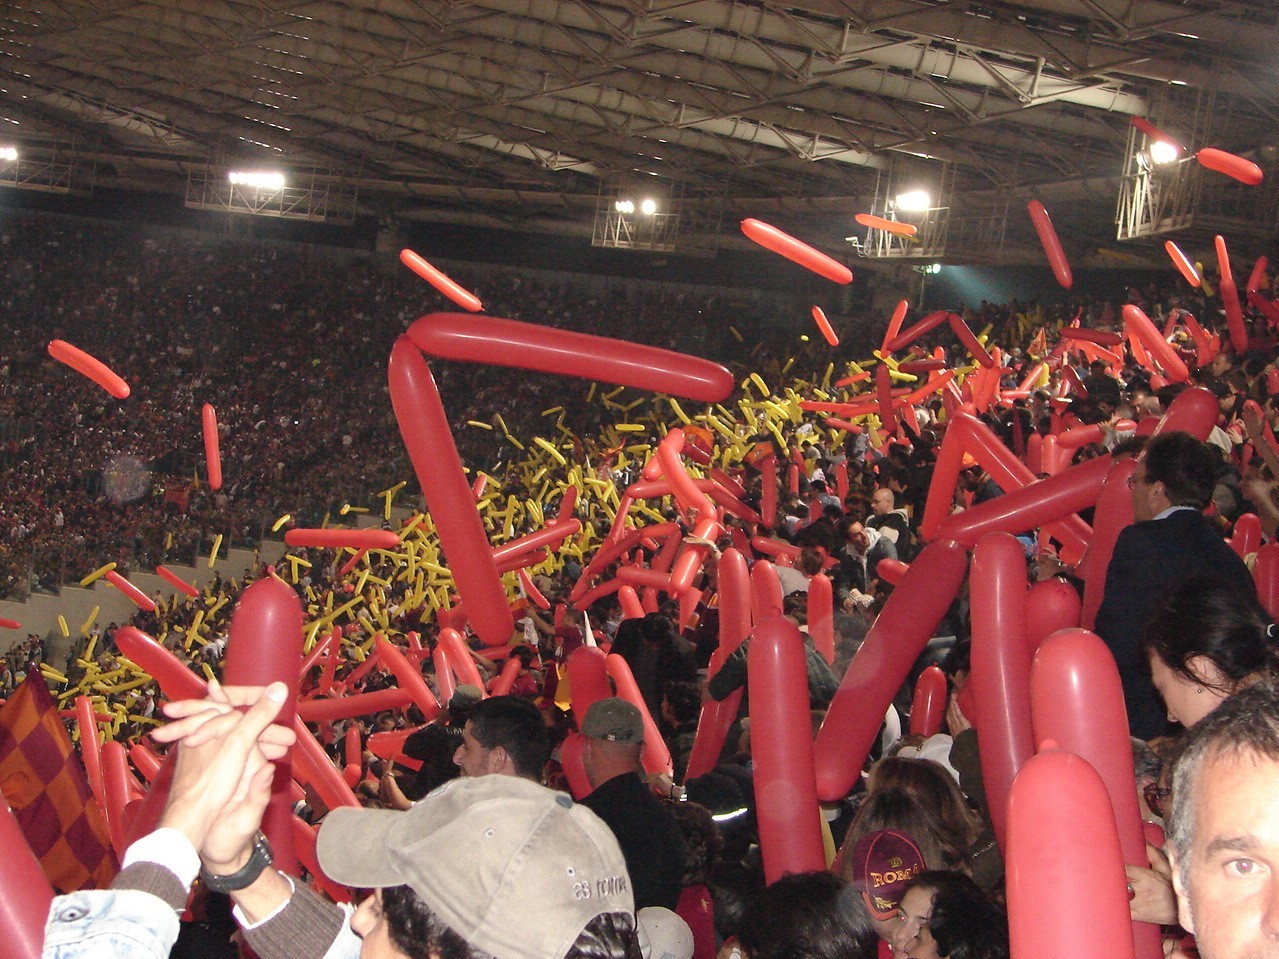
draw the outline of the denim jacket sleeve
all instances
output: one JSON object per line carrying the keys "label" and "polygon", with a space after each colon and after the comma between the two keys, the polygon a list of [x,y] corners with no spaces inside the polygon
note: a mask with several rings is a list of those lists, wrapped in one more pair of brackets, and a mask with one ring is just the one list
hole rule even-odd
{"label": "denim jacket sleeve", "polygon": [[46,925],[42,959],[167,959],[179,932],[178,914],[165,901],[150,893],[132,889],[110,889],[78,892],[54,898]]}

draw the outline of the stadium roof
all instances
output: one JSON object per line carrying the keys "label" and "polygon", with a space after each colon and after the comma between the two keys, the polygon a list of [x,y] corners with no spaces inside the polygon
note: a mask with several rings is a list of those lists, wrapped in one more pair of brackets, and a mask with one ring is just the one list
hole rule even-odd
{"label": "stadium roof", "polygon": [[53,147],[77,159],[77,185],[183,194],[193,170],[273,162],[355,188],[360,212],[411,220],[472,223],[524,231],[589,233],[602,184],[674,184],[693,221],[738,244],[737,219],[753,216],[795,226],[830,249],[855,230],[851,214],[870,210],[880,177],[907,164],[952,171],[955,208],[1008,209],[1008,259],[1023,259],[1036,248],[1023,208],[1028,198],[1044,200],[1073,256],[1123,258],[1128,249],[1114,241],[1116,201],[1134,115],[1153,118],[1193,149],[1209,145],[1248,155],[1272,173],[1279,135],[1279,11],[1262,0],[1043,0],[1021,4],[930,0],[470,0],[466,2],[301,0],[12,0],[0,7],[0,133],[25,149]]}

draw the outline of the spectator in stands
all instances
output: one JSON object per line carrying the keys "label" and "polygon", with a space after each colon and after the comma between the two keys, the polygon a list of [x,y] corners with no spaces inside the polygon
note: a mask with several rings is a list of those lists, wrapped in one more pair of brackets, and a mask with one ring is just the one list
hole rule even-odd
{"label": "spectator in stands", "polygon": [[462,741],[453,758],[465,778],[494,774],[520,777],[539,782],[550,753],[549,736],[541,712],[528,700],[516,695],[489,697],[475,705],[463,729]]}

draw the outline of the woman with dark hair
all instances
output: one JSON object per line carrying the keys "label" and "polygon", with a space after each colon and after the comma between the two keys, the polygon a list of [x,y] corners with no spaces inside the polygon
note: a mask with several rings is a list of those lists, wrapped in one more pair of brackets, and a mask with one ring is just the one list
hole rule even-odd
{"label": "woman with dark hair", "polygon": [[1189,728],[1211,713],[1224,699],[1275,671],[1279,658],[1276,654],[1275,627],[1254,596],[1210,575],[1201,575],[1185,580],[1174,592],[1168,593],[1149,618],[1143,633],[1143,646],[1150,665],[1151,679],[1167,710],[1169,719]]}
{"label": "woman with dark hair", "polygon": [[915,877],[905,891],[899,906],[900,920],[892,938],[893,953],[898,959],[1009,959],[1008,921],[1002,910],[966,875],[957,872],[927,871]]}
{"label": "woman with dark hair", "polygon": [[858,892],[848,883],[831,872],[811,872],[784,876],[766,888],[749,907],[738,931],[739,950],[746,959],[872,959],[875,955],[877,937],[863,910],[857,907]]}

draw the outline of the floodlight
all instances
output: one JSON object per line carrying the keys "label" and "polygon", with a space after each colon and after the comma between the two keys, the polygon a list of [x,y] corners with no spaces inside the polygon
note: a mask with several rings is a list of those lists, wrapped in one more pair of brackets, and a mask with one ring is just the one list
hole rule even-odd
{"label": "floodlight", "polygon": [[646,198],[641,202],[640,209],[643,214],[650,216],[655,214],[657,210],[657,206],[656,201],[650,198]]}
{"label": "floodlight", "polygon": [[624,215],[634,214],[635,208],[634,202],[630,200],[619,200],[614,203],[614,207],[617,212]]}
{"label": "floodlight", "polygon": [[1165,164],[1177,160],[1180,154],[1179,148],[1174,144],[1165,140],[1156,140],[1149,146],[1151,158],[1155,164]]}
{"label": "floodlight", "polygon": [[233,185],[249,187],[254,189],[278,192],[284,188],[285,184],[284,174],[278,171],[245,171],[231,170],[228,175],[229,182]]}
{"label": "floodlight", "polygon": [[897,209],[906,212],[922,212],[930,209],[932,203],[931,198],[927,191],[921,189],[917,189],[898,194],[895,200]]}
{"label": "floodlight", "polygon": [[18,152],[15,147],[7,146],[5,147],[0,147],[0,162],[15,162],[18,158]]}

